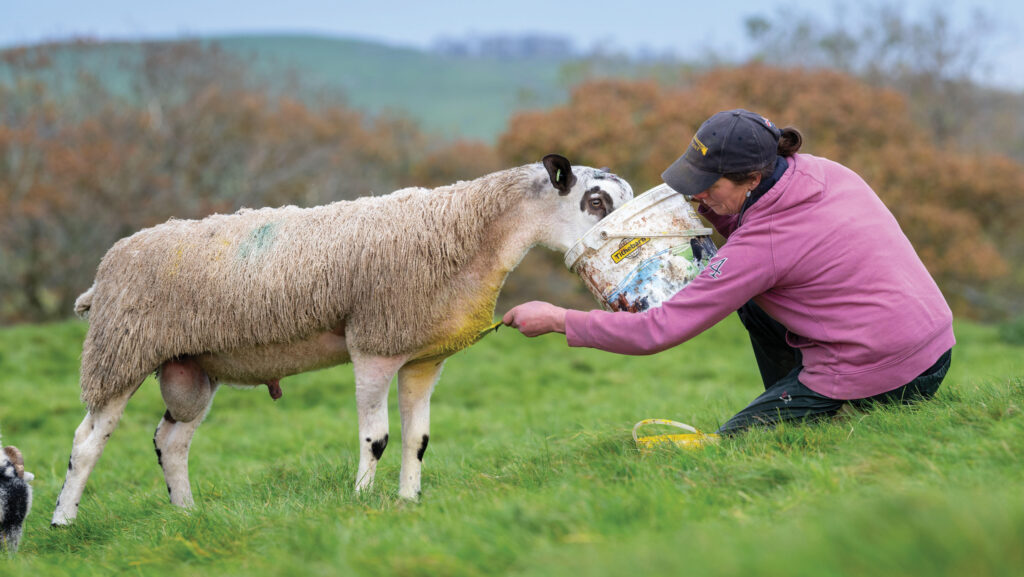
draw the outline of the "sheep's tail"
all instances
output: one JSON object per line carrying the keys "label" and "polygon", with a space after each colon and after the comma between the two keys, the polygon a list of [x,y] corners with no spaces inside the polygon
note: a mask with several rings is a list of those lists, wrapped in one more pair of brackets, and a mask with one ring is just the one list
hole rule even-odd
{"label": "sheep's tail", "polygon": [[76,315],[80,318],[86,320],[88,319],[88,314],[91,308],[93,294],[95,290],[95,284],[93,284],[87,291],[79,296],[74,303],[74,310]]}

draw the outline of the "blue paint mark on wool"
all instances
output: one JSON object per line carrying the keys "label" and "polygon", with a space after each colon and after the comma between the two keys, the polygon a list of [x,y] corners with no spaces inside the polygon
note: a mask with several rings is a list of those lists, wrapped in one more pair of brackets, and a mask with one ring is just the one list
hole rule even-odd
{"label": "blue paint mark on wool", "polygon": [[238,250],[238,258],[243,260],[259,256],[267,251],[273,245],[277,232],[277,224],[273,222],[263,225],[253,230],[240,244]]}

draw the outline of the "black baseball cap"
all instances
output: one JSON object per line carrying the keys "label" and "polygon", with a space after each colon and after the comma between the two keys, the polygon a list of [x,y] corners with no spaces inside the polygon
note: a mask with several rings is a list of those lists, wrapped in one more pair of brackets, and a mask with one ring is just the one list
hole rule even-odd
{"label": "black baseball cap", "polygon": [[736,109],[716,113],[702,124],[683,155],[662,173],[662,180],[676,191],[689,197],[698,194],[712,186],[723,174],[740,173],[756,171],[768,166],[776,157],[781,132],[769,119],[744,109]]}

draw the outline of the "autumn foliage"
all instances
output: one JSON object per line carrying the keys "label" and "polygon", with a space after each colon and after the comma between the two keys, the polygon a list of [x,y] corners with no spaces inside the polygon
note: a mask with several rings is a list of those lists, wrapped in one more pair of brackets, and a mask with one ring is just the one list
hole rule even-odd
{"label": "autumn foliage", "polygon": [[118,95],[102,88],[96,80],[81,75],[69,91],[51,81],[59,75],[47,46],[5,52],[0,87],[0,321],[35,321],[68,316],[75,298],[90,285],[100,257],[118,239],[171,218],[197,218],[246,206],[313,205],[370,194],[383,194],[411,184],[438,184],[454,179],[472,178],[498,166],[492,148],[468,142],[430,143],[413,121],[396,116],[370,117],[332,101],[312,105],[255,82],[240,63],[212,48],[193,43],[142,45],[137,63],[127,65],[132,87]]}
{"label": "autumn foliage", "polygon": [[[751,109],[804,132],[804,151],[839,161],[861,174],[889,206],[958,312],[994,316],[1020,309],[1024,282],[1024,233],[1021,224],[1024,167],[1006,157],[980,154],[954,142],[941,147],[912,120],[905,97],[836,72],[756,66],[712,70],[682,88],[664,86],[652,81],[596,80],[577,85],[565,106],[515,115],[495,148],[481,142],[441,141],[423,132],[413,120],[395,115],[368,116],[344,105],[333,95],[299,99],[299,89],[254,79],[247,66],[210,46],[197,43],[159,43],[137,46],[136,58],[123,65],[120,91],[82,72],[69,81],[51,47],[43,46],[0,52],[0,322],[47,320],[68,316],[75,297],[89,286],[101,255],[118,239],[170,218],[196,218],[245,206],[313,205],[370,194],[383,194],[404,186],[437,186],[536,160],[551,152],[566,154],[574,163],[606,167],[628,179],[638,193],[660,182],[660,172],[679,156],[702,121],[718,110],[739,107]],[[500,308],[527,298],[546,298],[569,306],[595,306],[552,252],[532,255],[508,281]]]}

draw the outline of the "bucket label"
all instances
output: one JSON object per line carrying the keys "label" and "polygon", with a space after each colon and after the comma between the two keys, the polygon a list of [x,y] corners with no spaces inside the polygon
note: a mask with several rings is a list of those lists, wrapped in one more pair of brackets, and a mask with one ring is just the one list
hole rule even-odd
{"label": "bucket label", "polygon": [[[690,242],[659,250],[639,264],[602,297],[606,310],[628,310],[632,312],[641,312],[660,305],[688,285],[708,266],[709,262],[718,252],[709,236],[692,238]],[[655,242],[651,246],[657,250],[659,244]]]}
{"label": "bucket label", "polygon": [[631,239],[624,242],[617,251],[612,254],[611,257],[614,263],[618,263],[624,259],[633,256],[633,257],[637,256],[636,251],[645,244],[651,240],[647,237],[640,237]]}

